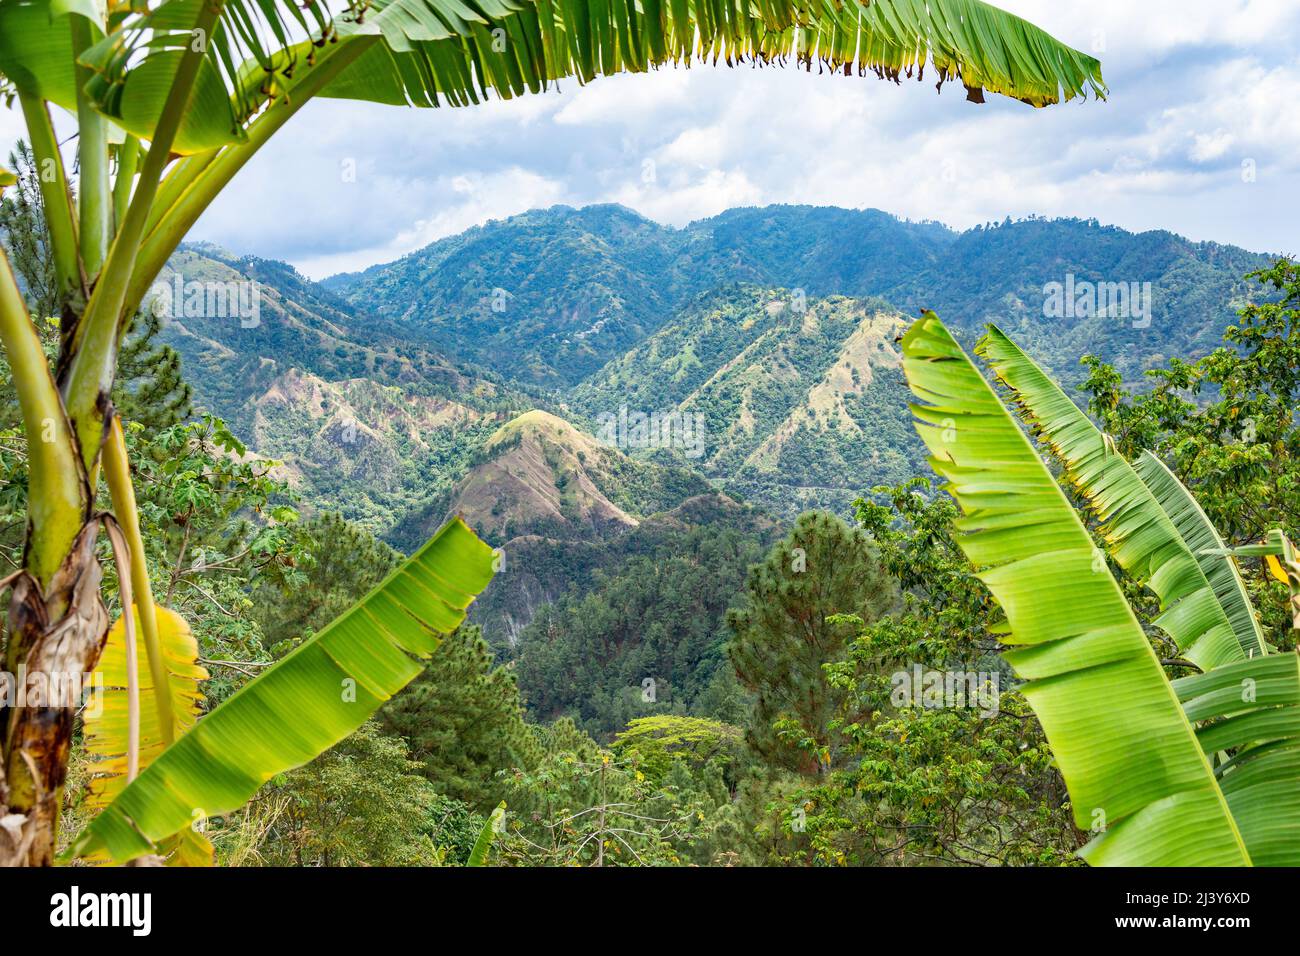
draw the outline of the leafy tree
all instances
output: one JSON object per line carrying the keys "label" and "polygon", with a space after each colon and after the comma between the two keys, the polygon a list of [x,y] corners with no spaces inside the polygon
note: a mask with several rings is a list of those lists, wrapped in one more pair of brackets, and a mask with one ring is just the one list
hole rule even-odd
{"label": "leafy tree", "polygon": [[542,755],[532,769],[515,768],[506,777],[507,826],[498,843],[500,859],[513,865],[578,866],[631,866],[670,865],[680,862],[680,846],[689,841],[695,808],[660,799],[663,795],[629,757],[621,757],[601,747],[566,718],[536,732]]}
{"label": "leafy tree", "polygon": [[[787,796],[786,825],[793,829],[795,819],[807,836],[813,862],[830,865],[1057,864],[1067,861],[1080,842],[1070,819],[1065,788],[1040,729],[1026,702],[1011,685],[1010,672],[994,653],[999,645],[990,632],[999,615],[987,588],[981,583],[954,539],[957,508],[948,495],[931,493],[929,479],[919,478],[894,487],[874,489],[873,498],[858,501],[858,520],[879,549],[883,566],[898,579],[903,590],[903,609],[865,629],[852,641],[847,659],[830,667],[830,682],[845,692],[845,702],[833,723],[846,738],[844,763],[825,783]],[[916,666],[926,671],[990,674],[996,683],[993,713],[968,700],[958,707],[926,707],[920,698],[898,698],[899,675],[911,679]]]}
{"label": "leafy tree", "polygon": [[786,538],[773,547],[766,559],[751,570],[743,606],[729,610],[726,621],[734,636],[728,649],[738,677],[755,698],[747,732],[749,744],[767,763],[815,776],[838,763],[843,737],[831,729],[831,721],[846,695],[827,681],[826,666],[843,660],[856,628],[893,609],[897,592],[865,534],[825,511],[802,514]]}
{"label": "leafy tree", "polygon": [[401,740],[383,735],[372,721],[312,762],[285,775],[257,799],[278,803],[282,809],[260,853],[269,865],[324,866],[368,865],[375,866],[417,866],[434,864],[440,858],[434,838],[436,813],[447,811],[415,763],[408,759]]}
{"label": "leafy tree", "polygon": [[380,712],[385,731],[408,740],[410,755],[439,792],[460,800],[486,815],[501,798],[501,785],[495,775],[512,767],[529,768],[538,757],[536,742],[524,722],[513,667],[493,665],[493,655],[477,626],[465,626],[446,638],[431,657],[422,674]]}
{"label": "leafy tree", "polygon": [[739,760],[743,733],[739,728],[704,718],[669,715],[657,715],[631,721],[627,727],[616,736],[611,749],[618,756],[631,758],[639,770],[650,776],[655,783],[661,781],[676,763],[681,762],[696,768],[712,763],[734,773],[733,765]]}

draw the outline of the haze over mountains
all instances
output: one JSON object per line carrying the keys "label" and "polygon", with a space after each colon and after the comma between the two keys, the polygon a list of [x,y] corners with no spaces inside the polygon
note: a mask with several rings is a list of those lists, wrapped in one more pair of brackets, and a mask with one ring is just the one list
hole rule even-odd
{"label": "haze over mountains", "polygon": [[[528,582],[481,602],[504,634],[516,635],[536,607],[555,599],[580,575],[612,561],[644,527],[679,527],[685,519],[753,527],[763,513],[786,518],[809,506],[842,510],[869,488],[924,472],[893,339],[920,308],[932,308],[966,338],[995,321],[1065,382],[1080,381],[1079,357],[1091,351],[1116,364],[1130,380],[1172,355],[1194,357],[1216,346],[1248,291],[1241,277],[1271,260],[1235,247],[1192,242],[1166,232],[1134,234],[1088,221],[1029,219],[956,233],[937,223],[904,222],[879,211],[787,206],[734,210],[680,229],[665,228],[621,206],[542,209],[468,230],[385,265],[313,284],[286,265],[200,245],[186,246],[170,265],[184,280],[257,281],[262,307],[256,324],[186,312],[168,320],[165,336],[182,354],[200,405],[229,420],[255,451],[278,460],[305,498],[360,521],[401,548],[413,548],[451,512],[463,512],[495,544],[526,544]],[[1073,291],[1117,282],[1134,291],[1136,313],[1052,307],[1047,291],[1054,282]],[[627,422],[672,422],[660,441],[629,440]],[[623,431],[601,432],[614,419]]]}

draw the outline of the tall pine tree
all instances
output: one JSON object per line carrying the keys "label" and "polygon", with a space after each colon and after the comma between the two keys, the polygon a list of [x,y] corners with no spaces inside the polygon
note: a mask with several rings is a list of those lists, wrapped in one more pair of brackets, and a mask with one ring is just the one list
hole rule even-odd
{"label": "tall pine tree", "polygon": [[536,739],[525,723],[514,671],[511,666],[495,666],[492,653],[478,626],[468,625],[446,638],[434,653],[425,671],[383,709],[382,718],[385,732],[406,738],[412,759],[422,764],[426,775],[440,792],[463,801],[482,813],[488,811],[502,798],[498,771],[533,767],[540,753]]}
{"label": "tall pine tree", "polygon": [[868,536],[829,513],[814,511],[800,515],[788,536],[774,546],[764,561],[751,569],[743,607],[730,609],[726,618],[733,635],[728,651],[740,681],[755,696],[746,737],[753,749],[768,764],[813,776],[834,765],[841,740],[827,727],[841,705],[844,692],[829,685],[824,665],[846,659],[848,644],[861,628],[896,606],[897,586],[881,567]]}

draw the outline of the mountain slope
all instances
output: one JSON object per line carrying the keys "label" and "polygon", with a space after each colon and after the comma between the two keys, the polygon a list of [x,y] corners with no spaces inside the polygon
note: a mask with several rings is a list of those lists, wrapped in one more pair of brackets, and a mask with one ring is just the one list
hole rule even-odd
{"label": "mountain slope", "polygon": [[698,419],[703,427],[703,454],[690,462],[705,475],[783,514],[814,505],[842,507],[873,484],[903,480],[920,464],[922,454],[909,429],[906,394],[893,341],[906,319],[881,301],[845,298],[803,299],[783,290],[740,287],[707,297],[572,393],[574,406],[593,419],[602,420],[625,406],[645,411],[665,409]]}

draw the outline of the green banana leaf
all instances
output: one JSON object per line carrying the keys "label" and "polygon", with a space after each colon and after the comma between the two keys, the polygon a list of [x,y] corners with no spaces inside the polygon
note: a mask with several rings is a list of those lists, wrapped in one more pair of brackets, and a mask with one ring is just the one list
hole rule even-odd
{"label": "green banana leaf", "polygon": [[643,72],[664,63],[768,61],[820,62],[829,71],[871,71],[890,79],[921,74],[927,63],[942,78],[962,81],[972,99],[982,100],[985,90],[1042,107],[1092,92],[1099,97],[1106,93],[1098,61],[1057,41],[1033,24],[979,0],[874,0],[870,2],[819,0],[716,0],[708,5],[675,0],[647,0],[643,3],[581,3],[574,0],[539,0],[533,3],[471,3],[451,17],[437,0],[378,0],[361,24],[339,22],[344,43],[360,35],[382,35],[386,41],[369,49],[322,95],[428,106],[476,103],[491,90],[506,97],[542,89],[555,80],[573,76],[583,83],[622,71]]}
{"label": "green banana leaf", "polygon": [[118,863],[152,852],[156,844],[202,818],[235,811],[273,776],[306,763],[358,728],[378,707],[423,670],[413,655],[426,658],[463,620],[469,604],[493,575],[493,552],[457,517],[442,527],[429,542],[347,612],[221,704],[160,755],[79,834],[69,850],[70,857],[102,852]]}
{"label": "green banana leaf", "polygon": [[1163,462],[1149,451],[1145,451],[1134,465],[1139,475],[1176,527],[1191,553],[1195,557],[1227,616],[1244,654],[1248,657],[1264,655],[1269,650],[1234,557],[1225,553],[1226,545],[1192,494]]}
{"label": "green banana leaf", "polygon": [[1153,622],[1171,636],[1183,657],[1204,671],[1246,656],[1225,610],[1199,563],[1164,509],[1136,472],[1063,390],[995,326],[991,326],[975,348],[1002,382],[1009,387],[1037,437],[1050,447],[1063,463],[1069,480],[1090,502],[1103,522],[1103,534],[1107,547],[1124,570],[1159,596],[1162,612]]}
{"label": "green banana leaf", "polygon": [[1199,724],[1197,736],[1206,755],[1231,752],[1214,770],[1253,863],[1259,866],[1300,866],[1300,656],[1293,652],[1254,658],[1220,667],[1211,672],[1177,680],[1171,683],[1189,718]]}
{"label": "green banana leaf", "polygon": [[[111,34],[86,52],[86,64],[94,70],[88,89],[96,105],[122,127],[144,139],[149,139],[171,88],[182,51],[191,41],[190,30],[203,0],[175,0],[165,5],[171,13],[165,18],[157,14],[147,14],[141,22],[157,20],[173,32],[170,42],[163,43],[164,32],[148,35],[148,56],[138,57],[126,71],[128,55],[122,48],[129,34]],[[9,78],[17,88],[77,113],[75,65],[68,16],[85,15],[50,0],[0,0],[0,74]],[[243,135],[232,112],[230,96],[212,58],[202,60],[188,109],[184,113],[173,147],[178,153],[192,153],[240,141]],[[224,35],[218,28],[213,46]]]}
{"label": "green banana leaf", "polygon": [[506,805],[503,800],[493,811],[483,827],[470,854],[466,865],[470,867],[486,867],[488,855],[500,822],[504,817]]}
{"label": "green banana leaf", "polygon": [[1037,714],[1068,787],[1077,826],[1099,833],[1080,853],[1093,865],[1249,865],[1249,854],[1209,762],[1140,625],[1105,564],[1095,562],[1092,539],[1027,436],[934,313],[926,312],[902,339],[904,372],[919,402],[911,406],[920,435],[931,453],[931,462],[964,512],[956,525],[958,541],[1007,615],[1002,641],[1015,647],[1005,655],[1019,676],[1028,681],[1020,689]]}
{"label": "green banana leaf", "polygon": [[[350,62],[320,95],[402,105],[457,106],[479,103],[493,93],[504,98],[542,90],[567,77],[582,83],[621,72],[644,72],[661,65],[709,61],[814,64],[834,73],[876,74],[883,79],[922,78],[927,67],[939,81],[961,83],[970,99],[981,102],[987,92],[1012,97],[1038,107],[1106,92],[1099,62],[1015,15],[978,0],[715,0],[705,3],[671,0],[617,3],[570,0],[372,0],[364,6],[284,0],[225,0],[216,26],[202,39],[205,55],[190,106],[173,149],[190,154],[242,141],[242,125],[270,103],[292,98],[292,88],[328,59],[340,55]],[[103,113],[147,141],[162,109],[203,0],[160,0],[117,17],[113,30],[80,58],[92,73],[85,90]],[[94,3],[55,0],[0,0],[0,70],[20,87],[71,109],[77,88],[65,16],[90,16],[103,25]]]}

